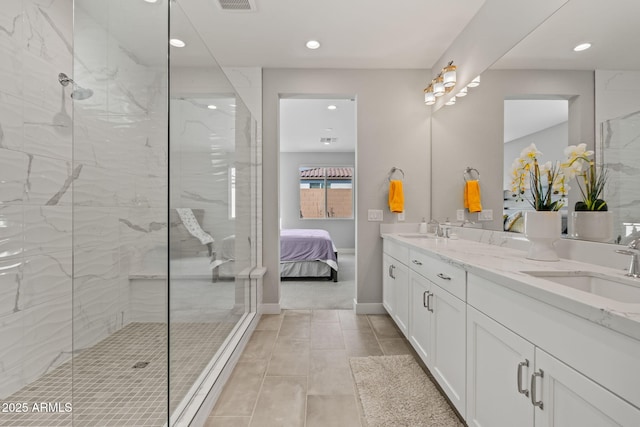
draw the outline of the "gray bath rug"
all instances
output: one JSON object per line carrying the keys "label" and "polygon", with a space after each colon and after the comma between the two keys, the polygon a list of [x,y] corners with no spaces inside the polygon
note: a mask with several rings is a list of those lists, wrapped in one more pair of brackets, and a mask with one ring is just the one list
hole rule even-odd
{"label": "gray bath rug", "polygon": [[454,427],[465,426],[459,420],[443,396],[410,354],[409,355],[383,356],[357,357],[350,358],[351,369],[353,373],[364,412],[368,427],[412,427],[416,426],[435,427]]}

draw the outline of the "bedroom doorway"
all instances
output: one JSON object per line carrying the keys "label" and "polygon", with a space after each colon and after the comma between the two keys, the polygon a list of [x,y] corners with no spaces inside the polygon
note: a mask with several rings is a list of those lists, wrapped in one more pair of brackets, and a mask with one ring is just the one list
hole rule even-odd
{"label": "bedroom doorway", "polygon": [[355,176],[356,126],[356,97],[352,95],[334,96],[297,95],[279,98],[279,137],[280,155],[279,198],[281,253],[280,305],[282,309],[352,309],[356,295],[355,206],[356,183]]}

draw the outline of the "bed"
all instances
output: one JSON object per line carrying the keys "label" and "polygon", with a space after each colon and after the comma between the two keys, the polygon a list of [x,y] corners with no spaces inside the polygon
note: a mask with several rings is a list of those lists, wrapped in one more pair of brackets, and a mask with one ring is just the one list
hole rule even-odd
{"label": "bed", "polygon": [[280,232],[280,275],[282,279],[323,278],[338,282],[338,267],[337,250],[328,232],[321,229],[285,229]]}

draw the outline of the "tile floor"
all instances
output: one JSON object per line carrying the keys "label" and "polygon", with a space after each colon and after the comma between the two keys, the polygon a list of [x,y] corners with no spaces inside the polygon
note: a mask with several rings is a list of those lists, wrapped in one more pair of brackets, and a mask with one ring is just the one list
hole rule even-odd
{"label": "tile floor", "polygon": [[[171,325],[171,363],[170,368],[171,402],[167,402],[167,323],[131,323],[47,374],[2,401],[7,402],[26,402],[31,408],[34,403],[45,402],[72,403],[73,413],[57,411],[17,413],[0,413],[0,426],[40,426],[44,427],[63,426],[163,426],[167,420],[167,403],[173,409],[187,393],[189,389],[229,334],[235,323],[231,321],[208,323],[176,323]],[[149,362],[145,368],[133,368],[137,362]]]}
{"label": "tile floor", "polygon": [[325,280],[307,280],[303,281],[287,280],[281,280],[281,307],[285,309],[352,309],[356,292],[355,279],[355,254],[350,254],[340,253],[338,256],[339,263],[338,282],[334,282]]}
{"label": "tile floor", "polygon": [[207,420],[206,427],[342,427],[365,427],[355,385],[350,369],[349,357],[380,355],[411,354],[417,357],[389,316],[385,315],[356,315],[350,310],[285,310],[279,315],[263,315],[211,414]]}

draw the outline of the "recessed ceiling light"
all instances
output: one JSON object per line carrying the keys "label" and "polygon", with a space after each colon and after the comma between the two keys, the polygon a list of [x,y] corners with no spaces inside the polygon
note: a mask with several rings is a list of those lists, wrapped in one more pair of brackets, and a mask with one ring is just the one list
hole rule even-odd
{"label": "recessed ceiling light", "polygon": [[211,104],[207,106],[207,108],[213,110],[217,109],[217,106],[212,104]]}
{"label": "recessed ceiling light", "polygon": [[169,42],[171,46],[180,48],[186,46],[186,43],[180,39],[172,38]]}
{"label": "recessed ceiling light", "polygon": [[576,46],[575,46],[573,50],[577,52],[579,51],[583,51],[590,48],[591,47],[591,43],[583,43]]}
{"label": "recessed ceiling light", "polygon": [[335,105],[329,105],[327,108],[330,110],[336,110],[337,108],[337,106]]}
{"label": "recessed ceiling light", "polygon": [[145,2],[150,3],[155,3],[159,0],[144,0]]}
{"label": "recessed ceiling light", "polygon": [[306,43],[306,47],[313,50],[317,49],[320,47],[320,43],[316,40],[310,40]]}
{"label": "recessed ceiling light", "polygon": [[324,130],[328,132],[333,131],[333,128],[325,128]]}

